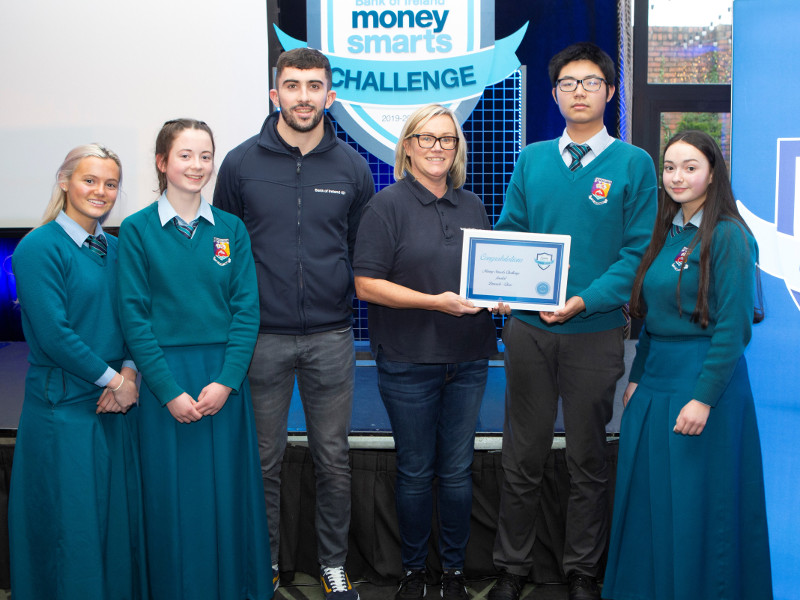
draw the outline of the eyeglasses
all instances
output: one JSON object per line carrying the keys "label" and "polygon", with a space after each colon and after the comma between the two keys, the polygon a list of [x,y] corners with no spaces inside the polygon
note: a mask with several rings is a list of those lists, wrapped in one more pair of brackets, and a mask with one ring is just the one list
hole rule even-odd
{"label": "eyeglasses", "polygon": [[582,79],[566,78],[557,80],[556,84],[559,90],[563,92],[574,92],[577,88],[578,84],[581,84],[584,90],[588,92],[596,92],[600,90],[603,82],[607,82],[603,78],[595,77],[591,77]]}
{"label": "eyeglasses", "polygon": [[448,136],[438,137],[427,134],[412,134],[410,137],[416,138],[419,146],[424,149],[430,149],[434,147],[437,141],[439,142],[440,146],[443,150],[450,150],[455,149],[458,144],[458,137],[454,136]]}

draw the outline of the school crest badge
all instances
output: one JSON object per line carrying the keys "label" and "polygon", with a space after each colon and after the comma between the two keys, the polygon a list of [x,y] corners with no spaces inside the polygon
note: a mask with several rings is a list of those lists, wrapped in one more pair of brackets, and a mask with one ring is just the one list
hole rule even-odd
{"label": "school crest badge", "polygon": [[796,307],[800,310],[800,138],[777,138],[775,222],[764,220],[752,213],[741,201],[737,201],[740,212],[755,236],[759,247],[759,268],[770,275],[784,280],[787,289]]}
{"label": "school crest badge", "polygon": [[687,262],[689,248],[684,246],[679,253],[675,258],[672,266],[675,271],[686,270],[689,266]]}
{"label": "school crest badge", "polygon": [[597,178],[595,178],[589,198],[595,205],[600,205],[605,204],[608,200],[608,194],[613,181],[601,178]]}
{"label": "school crest badge", "polygon": [[214,243],[213,258],[216,263],[222,266],[229,264],[231,260],[230,243],[229,239],[214,237],[213,241]]}

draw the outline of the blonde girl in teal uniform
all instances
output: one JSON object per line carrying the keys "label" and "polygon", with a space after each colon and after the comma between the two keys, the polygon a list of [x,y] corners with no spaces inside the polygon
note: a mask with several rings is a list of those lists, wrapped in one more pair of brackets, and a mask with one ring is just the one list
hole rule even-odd
{"label": "blonde girl in teal uniform", "polygon": [[20,242],[12,258],[22,316],[23,331],[30,350],[24,402],[15,447],[9,502],[9,524],[12,586],[15,598],[74,600],[98,599],[125,600],[142,598],[138,489],[136,453],[130,419],[138,395],[135,370],[126,355],[117,309],[116,286],[117,239],[103,231],[100,222],[115,205],[122,177],[120,160],[115,153],[95,143],[73,148],[60,167],[43,222]]}
{"label": "blonde girl in teal uniform", "polygon": [[658,215],[650,244],[639,267],[632,291],[631,314],[645,319],[623,404],[613,520],[603,597],[617,600],[772,599],[772,591],[761,452],[753,399],[743,352],[751,336],[751,323],[762,320],[756,270],[757,250],[754,238],[737,210],[725,162],[717,144],[705,132],[685,131],[670,139],[665,151]]}
{"label": "blonde girl in teal uniform", "polygon": [[255,271],[248,234],[240,219],[210,206],[200,194],[213,172],[215,146],[210,128],[203,122],[186,118],[165,122],[156,141],[155,161],[161,195],[156,202],[124,220],[120,230],[119,298],[125,338],[143,376],[139,416],[145,532],[147,540],[149,585],[152,600],[268,600],[273,594],[269,541],[255,430],[246,372],[253,352],[259,324],[259,308]]}

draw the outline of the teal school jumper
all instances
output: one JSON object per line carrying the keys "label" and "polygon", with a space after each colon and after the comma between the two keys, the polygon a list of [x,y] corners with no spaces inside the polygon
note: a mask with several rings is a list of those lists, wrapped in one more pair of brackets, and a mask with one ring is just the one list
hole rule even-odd
{"label": "teal school jumper", "polygon": [[[255,428],[246,374],[257,336],[259,309],[254,263],[246,230],[239,218],[212,208],[215,225],[201,219],[191,240],[179,233],[170,221],[162,228],[156,203],[125,219],[120,230],[120,267],[119,284],[120,312],[127,343],[144,377],[140,397],[140,434],[145,521],[151,594],[154,600],[195,599],[269,600],[273,593],[269,541]],[[165,404],[185,391],[196,400],[202,388],[214,381],[234,388],[222,410],[189,425],[175,421]]]}
{"label": "teal school jumper", "polygon": [[[622,417],[614,510],[603,597],[616,600],[772,599],[771,576],[760,443],[753,399],[743,352],[752,332],[756,252],[754,239],[735,222],[723,222],[718,225],[712,239],[709,299],[710,323],[706,330],[689,320],[697,298],[700,246],[685,258],[696,228],[690,227],[668,241],[644,277],[644,297],[649,309],[630,378],[639,384]],[[700,436],[686,436],[672,432],[678,413],[692,398],[712,406],[706,426]],[[682,268],[681,297],[682,316],[678,311],[675,288]]]}
{"label": "teal school jumper", "polygon": [[624,325],[624,319],[620,307],[628,301],[635,272],[650,237],[657,207],[655,174],[651,158],[641,149],[617,140],[586,166],[573,172],[563,163],[556,139],[529,145],[522,151],[508,188],[502,212],[495,229],[499,230],[571,235],[571,251],[566,298],[578,295],[584,300],[587,308],[564,324],[546,325],[534,311],[513,311],[514,316],[534,326],[558,333],[580,333],[606,331]]}
{"label": "teal school jumper", "polygon": [[83,600],[88,598],[137,599],[146,594],[140,512],[139,477],[134,431],[136,406],[126,414],[96,414],[96,404],[103,390],[94,384],[110,366],[118,371],[126,354],[116,306],[117,239],[107,234],[108,252],[103,259],[86,247],[79,247],[54,220],[32,231],[19,244],[12,258],[22,316],[23,330],[30,350],[24,402],[16,441],[9,499],[9,522],[12,587],[17,598],[51,598]]}

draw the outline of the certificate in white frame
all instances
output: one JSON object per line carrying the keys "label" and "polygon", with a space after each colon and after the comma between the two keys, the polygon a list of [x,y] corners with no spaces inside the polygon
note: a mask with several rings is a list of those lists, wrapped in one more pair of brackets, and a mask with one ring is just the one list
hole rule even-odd
{"label": "certificate in white frame", "polygon": [[566,301],[566,294],[571,237],[567,235],[464,229],[460,289],[461,295],[480,307],[494,307],[499,301],[508,304],[514,309],[551,312],[563,307]]}

